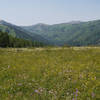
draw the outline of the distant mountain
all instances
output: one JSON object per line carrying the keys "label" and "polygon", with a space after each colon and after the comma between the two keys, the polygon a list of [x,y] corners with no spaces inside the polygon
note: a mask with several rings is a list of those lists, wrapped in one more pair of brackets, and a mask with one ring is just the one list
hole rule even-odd
{"label": "distant mountain", "polygon": [[23,26],[22,28],[26,29],[28,31],[33,32],[31,33],[35,32],[36,32],[36,33],[41,35],[41,32],[43,32],[43,30],[46,30],[47,32],[50,25],[40,23],[35,25],[29,26]]}
{"label": "distant mountain", "polygon": [[39,24],[25,27],[23,27],[24,29],[31,32],[32,33],[34,33],[35,31],[35,33],[44,37],[50,41],[54,42],[53,43],[53,44],[58,45],[62,45],[66,44],[71,45],[81,46],[90,45],[99,45],[100,43],[100,20],[96,20],[94,21],[82,22],[78,21],[74,21],[67,23],[58,24],[52,25]]}
{"label": "distant mountain", "polygon": [[50,25],[40,23],[35,25],[29,26],[17,26],[13,24],[7,22],[3,20],[0,20],[0,31],[6,32],[14,37],[19,38],[21,38],[27,40],[36,41],[41,42],[46,44],[59,45],[59,46],[62,45],[66,44],[67,45],[78,46],[95,45],[100,45],[100,20],[91,21],[85,22],[78,21],[74,21],[66,23]]}
{"label": "distant mountain", "polygon": [[[47,44],[48,42],[48,40],[47,40],[43,37],[37,34],[36,35],[33,31],[32,33],[20,27],[7,22],[3,20],[0,20],[0,31],[6,32],[14,37],[20,38],[33,41],[37,41],[42,42]],[[32,34],[32,35],[31,36],[31,34]]]}

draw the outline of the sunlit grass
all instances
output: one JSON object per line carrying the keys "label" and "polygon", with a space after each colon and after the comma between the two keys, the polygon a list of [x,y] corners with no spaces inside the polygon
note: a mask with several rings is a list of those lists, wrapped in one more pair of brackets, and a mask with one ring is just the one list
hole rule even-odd
{"label": "sunlit grass", "polygon": [[72,48],[52,48],[26,49],[0,49],[0,100],[100,100],[100,48],[79,48],[76,47]]}

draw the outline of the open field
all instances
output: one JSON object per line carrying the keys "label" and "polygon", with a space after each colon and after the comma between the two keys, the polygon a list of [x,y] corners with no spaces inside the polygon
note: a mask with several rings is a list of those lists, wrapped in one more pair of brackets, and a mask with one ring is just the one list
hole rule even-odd
{"label": "open field", "polygon": [[100,100],[100,48],[98,47],[76,47],[70,48],[72,47],[68,48],[47,48],[21,49],[13,49],[9,48],[7,49],[0,49],[0,100]]}

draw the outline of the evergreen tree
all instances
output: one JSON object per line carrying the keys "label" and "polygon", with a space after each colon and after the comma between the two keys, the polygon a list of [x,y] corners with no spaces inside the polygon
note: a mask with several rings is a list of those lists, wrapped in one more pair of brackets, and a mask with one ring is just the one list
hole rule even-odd
{"label": "evergreen tree", "polygon": [[41,47],[44,45],[42,43],[35,41],[34,42],[27,40],[16,38],[8,35],[8,33],[4,33],[0,31],[0,47],[13,47],[17,48],[18,46],[18,48],[25,47]]}

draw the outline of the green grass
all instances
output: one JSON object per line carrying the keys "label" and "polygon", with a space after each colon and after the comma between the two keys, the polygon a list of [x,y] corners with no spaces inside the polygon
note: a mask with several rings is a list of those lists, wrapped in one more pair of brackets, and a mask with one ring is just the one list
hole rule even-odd
{"label": "green grass", "polygon": [[56,48],[32,49],[0,49],[0,100],[100,100],[100,48],[79,48],[76,47],[72,48],[59,48],[61,49]]}

